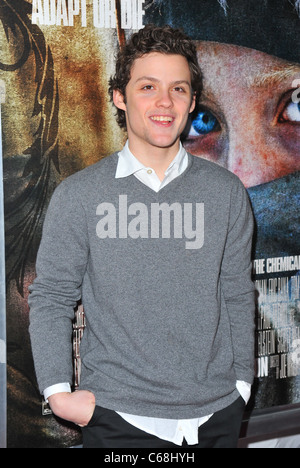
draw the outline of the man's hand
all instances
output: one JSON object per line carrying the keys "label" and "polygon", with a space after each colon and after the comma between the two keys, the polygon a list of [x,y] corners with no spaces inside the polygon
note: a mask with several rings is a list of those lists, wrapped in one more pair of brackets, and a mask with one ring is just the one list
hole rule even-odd
{"label": "man's hand", "polygon": [[48,399],[51,409],[55,415],[61,418],[72,422],[81,427],[86,426],[90,420],[93,414],[95,407],[95,397],[93,393],[89,391],[84,390],[80,390],[72,393],[58,393],[51,395]]}

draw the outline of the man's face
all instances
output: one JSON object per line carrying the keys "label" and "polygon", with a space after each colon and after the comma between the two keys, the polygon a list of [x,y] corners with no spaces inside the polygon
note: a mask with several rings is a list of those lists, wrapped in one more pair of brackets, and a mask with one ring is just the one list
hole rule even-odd
{"label": "man's face", "polygon": [[178,151],[179,139],[185,127],[188,115],[194,108],[194,100],[192,96],[190,71],[187,60],[179,55],[167,55],[153,52],[135,60],[131,72],[131,76],[126,89],[126,101],[119,91],[114,92],[114,102],[117,107],[125,111],[130,150],[137,155],[149,154],[152,150],[161,150],[173,153]]}
{"label": "man's face", "polygon": [[232,45],[204,42],[198,44],[198,60],[204,76],[204,89],[201,101],[202,110],[194,122],[185,146],[191,153],[214,161],[238,175],[246,187],[258,185],[286,175],[300,169],[300,107],[299,103],[300,91],[298,89],[298,102],[292,101],[297,93],[296,89],[300,82],[300,65],[288,63],[275,57],[253,50]]}

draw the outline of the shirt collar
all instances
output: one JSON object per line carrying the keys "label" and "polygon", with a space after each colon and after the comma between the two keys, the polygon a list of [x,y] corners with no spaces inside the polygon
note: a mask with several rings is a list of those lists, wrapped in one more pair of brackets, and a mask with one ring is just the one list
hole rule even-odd
{"label": "shirt collar", "polygon": [[[142,164],[130,151],[128,141],[127,141],[125,145],[118,155],[118,162],[116,171],[115,178],[120,178],[127,177],[139,171],[146,169],[147,167]],[[165,173],[167,175],[172,171],[176,171],[180,174],[182,172],[181,169],[183,167],[185,159],[187,155],[186,151],[180,141],[180,148],[177,154],[167,169]]]}

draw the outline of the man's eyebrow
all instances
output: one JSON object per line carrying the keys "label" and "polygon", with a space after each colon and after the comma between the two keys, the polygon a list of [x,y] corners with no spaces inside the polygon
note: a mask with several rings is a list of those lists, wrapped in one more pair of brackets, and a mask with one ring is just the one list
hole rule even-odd
{"label": "man's eyebrow", "polygon": [[159,80],[157,78],[149,76],[143,76],[139,78],[136,78],[138,79],[134,82],[137,83],[141,81],[148,81],[159,82]]}
{"label": "man's eyebrow", "polygon": [[172,82],[173,85],[188,84],[186,85],[191,86],[191,83],[187,80],[180,80]]}
{"label": "man's eyebrow", "polygon": [[274,67],[267,71],[259,74],[255,76],[248,79],[247,82],[248,87],[270,87],[275,86],[289,79],[293,79],[297,73],[300,75],[300,65],[294,64],[288,64],[282,67]]}
{"label": "man's eyebrow", "polygon": [[[162,81],[157,78],[149,76],[142,76],[135,81],[135,83],[138,83],[142,81],[149,81],[153,82],[158,83]],[[171,82],[170,84],[173,85],[187,84],[190,88],[191,84],[188,80],[183,79],[181,80],[176,80]]]}

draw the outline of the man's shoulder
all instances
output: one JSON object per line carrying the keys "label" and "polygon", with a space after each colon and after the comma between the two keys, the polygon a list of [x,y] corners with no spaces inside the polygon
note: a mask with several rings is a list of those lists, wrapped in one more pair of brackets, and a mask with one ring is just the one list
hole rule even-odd
{"label": "man's shoulder", "polygon": [[189,153],[189,158],[190,156],[192,162],[193,172],[196,176],[200,177],[208,183],[218,184],[222,183],[226,185],[228,184],[231,186],[235,184],[242,185],[240,179],[233,173],[227,169],[220,165],[216,163],[202,157],[195,156]]}
{"label": "man's shoulder", "polygon": [[105,177],[114,177],[115,175],[116,167],[118,158],[118,154],[117,152],[103,158],[95,163],[86,167],[83,169],[71,175],[65,179],[68,183],[83,183],[96,181],[100,178]]}
{"label": "man's shoulder", "polygon": [[71,175],[66,178],[60,183],[61,189],[66,189],[70,190],[74,189],[81,190],[89,190],[96,186],[100,187],[104,184],[110,183],[111,179],[114,179],[116,170],[118,157],[118,153],[117,152],[103,158],[97,162]]}

